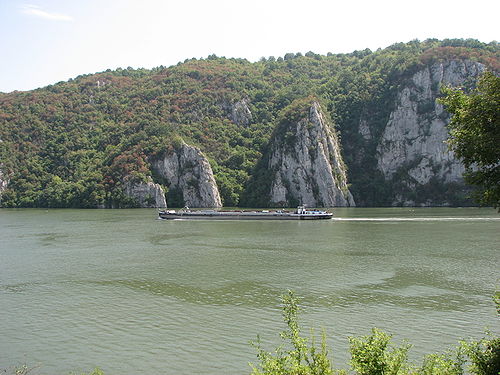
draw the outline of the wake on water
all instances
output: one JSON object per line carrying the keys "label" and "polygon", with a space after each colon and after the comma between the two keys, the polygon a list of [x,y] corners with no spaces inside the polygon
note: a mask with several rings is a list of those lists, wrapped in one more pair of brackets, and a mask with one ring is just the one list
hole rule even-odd
{"label": "wake on water", "polygon": [[476,221],[500,221],[500,218],[486,217],[477,217],[473,218],[469,217],[424,217],[414,218],[402,217],[372,218],[347,218],[335,217],[331,220],[340,221],[363,221],[386,222],[431,222],[435,221],[439,222],[454,221],[461,221],[465,222]]}

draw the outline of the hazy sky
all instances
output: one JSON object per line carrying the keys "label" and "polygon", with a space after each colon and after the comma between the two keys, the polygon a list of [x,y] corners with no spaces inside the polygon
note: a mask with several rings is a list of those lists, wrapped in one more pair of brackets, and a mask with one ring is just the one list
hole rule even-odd
{"label": "hazy sky", "polygon": [[161,65],[170,66],[191,57],[202,58],[212,54],[228,57],[240,57],[255,61],[264,56],[282,56],[288,52],[342,53],[369,48],[373,50],[386,47],[394,43],[426,38],[475,38],[487,43],[500,38],[500,0],[465,1],[461,0],[305,0],[301,1],[289,0],[175,0],[0,0],[0,91],[27,90],[74,78],[78,75],[129,66],[150,68]]}

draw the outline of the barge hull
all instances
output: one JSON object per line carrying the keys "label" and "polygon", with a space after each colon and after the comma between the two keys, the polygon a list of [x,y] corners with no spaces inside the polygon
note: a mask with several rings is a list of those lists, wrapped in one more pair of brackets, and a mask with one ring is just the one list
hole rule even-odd
{"label": "barge hull", "polygon": [[212,214],[206,213],[201,214],[191,213],[177,214],[163,213],[159,213],[159,218],[169,220],[243,220],[319,220],[332,219],[332,213],[316,214],[276,214],[258,213],[254,214],[238,213],[216,213]]}

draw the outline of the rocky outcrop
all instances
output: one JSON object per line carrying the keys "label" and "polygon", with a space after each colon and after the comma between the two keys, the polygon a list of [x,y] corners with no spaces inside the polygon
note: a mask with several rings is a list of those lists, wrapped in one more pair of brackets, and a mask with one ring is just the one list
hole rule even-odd
{"label": "rocky outcrop", "polygon": [[249,107],[249,103],[248,99],[244,98],[235,102],[231,102],[225,99],[220,105],[223,110],[227,112],[228,117],[235,123],[239,125],[246,126],[250,124],[252,120],[252,115],[251,111]]}
{"label": "rocky outcrop", "polygon": [[147,182],[135,182],[130,180],[124,183],[124,191],[127,196],[136,200],[140,207],[147,208],[162,208],[166,207],[165,193],[162,187],[158,184],[156,184],[151,180]]}
{"label": "rocky outcrop", "polygon": [[1,168],[2,168],[2,165],[0,165],[0,203],[1,201],[2,195],[5,190],[6,189],[8,184],[8,180],[6,176],[4,176],[4,175]]}
{"label": "rocky outcrop", "polygon": [[174,189],[182,193],[183,203],[190,207],[221,207],[222,203],[212,169],[208,161],[201,151],[196,147],[182,143],[180,146],[160,159],[152,161],[152,167],[159,176],[164,179],[169,189]]}
{"label": "rocky outcrop", "polygon": [[296,204],[303,204],[312,207],[355,206],[353,198],[348,188],[345,166],[341,155],[339,141],[334,129],[330,127],[325,118],[318,103],[314,102],[309,109],[309,113],[305,113],[303,119],[285,125],[287,129],[281,129],[281,135],[276,135],[272,143],[269,161],[269,167],[273,172],[270,194],[271,205],[280,206],[288,206]]}
{"label": "rocky outcrop", "polygon": [[252,114],[248,105],[248,101],[245,99],[241,99],[243,100],[238,101],[231,106],[231,117],[232,121],[239,125],[247,126],[251,122],[252,118]]}
{"label": "rocky outcrop", "polygon": [[367,140],[371,140],[372,138],[371,130],[370,129],[368,123],[366,119],[362,119],[359,124],[359,132],[364,139]]}
{"label": "rocky outcrop", "polygon": [[[428,184],[432,179],[436,179],[443,183],[462,182],[463,166],[446,146],[447,132],[446,126],[449,121],[449,115],[436,100],[442,85],[460,86],[476,80],[479,74],[485,70],[484,64],[467,60],[453,60],[446,62],[433,64],[414,74],[409,83],[398,93],[395,108],[391,113],[387,124],[377,147],[378,167],[387,180],[404,177],[398,182],[413,190],[416,186]],[[415,202],[400,196],[392,204],[399,204],[411,205]],[[366,129],[360,127],[363,136],[367,137]]]}

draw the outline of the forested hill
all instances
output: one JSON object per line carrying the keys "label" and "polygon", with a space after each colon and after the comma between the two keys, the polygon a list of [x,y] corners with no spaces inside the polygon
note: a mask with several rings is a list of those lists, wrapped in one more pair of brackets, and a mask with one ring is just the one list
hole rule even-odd
{"label": "forested hill", "polygon": [[[292,205],[305,199],[305,190],[316,205],[332,205],[320,189],[337,189],[336,200],[346,205],[371,205],[451,205],[466,204],[460,164],[442,146],[448,115],[435,100],[442,84],[472,86],[483,70],[500,71],[500,44],[458,39],[452,40],[399,43],[375,52],[367,50],[343,54],[290,53],[278,58],[270,57],[255,63],[242,59],[229,59],[213,56],[200,60],[192,59],[168,68],[161,66],[152,70],[127,68],[87,75],[32,91],[0,94],[0,206],[5,207],[120,207],[157,204],[158,200],[149,192],[141,197],[140,187],[154,186],[165,192],[169,206],[179,206],[202,194],[201,181],[209,181],[213,172],[213,201],[228,206]],[[297,175],[285,169],[295,157],[298,165],[312,164]],[[318,184],[323,173],[317,168],[324,168],[332,177],[332,184],[324,187]],[[308,142],[308,152],[300,153],[301,141]],[[278,158],[273,154],[286,152],[292,156]],[[331,151],[321,163],[326,148]],[[300,178],[309,183],[300,188]]]}

